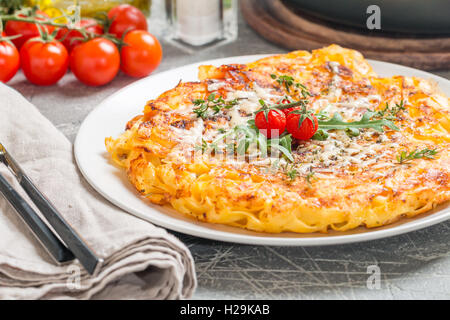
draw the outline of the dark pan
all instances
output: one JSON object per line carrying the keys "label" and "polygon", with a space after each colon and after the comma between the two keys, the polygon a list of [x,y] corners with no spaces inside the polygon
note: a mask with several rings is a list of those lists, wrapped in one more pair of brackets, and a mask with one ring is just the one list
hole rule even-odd
{"label": "dark pan", "polygon": [[381,14],[381,31],[421,34],[450,34],[450,0],[283,0],[286,4],[293,6],[319,18],[351,26],[367,29],[366,22],[370,14],[366,13],[367,9],[370,5],[379,5]]}

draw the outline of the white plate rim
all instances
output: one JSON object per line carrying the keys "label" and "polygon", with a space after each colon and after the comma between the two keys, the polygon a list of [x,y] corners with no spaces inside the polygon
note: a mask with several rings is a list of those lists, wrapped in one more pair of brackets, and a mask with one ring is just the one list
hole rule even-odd
{"label": "white plate rim", "polygon": [[[107,106],[109,101],[146,81],[172,74],[185,70],[197,68],[201,65],[205,64],[218,65],[240,61],[251,61],[275,54],[259,54],[257,55],[250,55],[229,57],[210,60],[194,63],[158,73],[139,80],[119,90],[105,99],[89,113],[80,126],[74,145],[74,154],[79,170],[90,185],[106,199],[126,212],[165,228],[182,233],[208,239],[235,243],[259,245],[284,246],[310,246],[333,245],[368,241],[390,237],[425,228],[450,219],[450,207],[433,214],[394,227],[379,230],[372,229],[362,233],[316,237],[287,238],[274,235],[266,236],[248,235],[216,230],[193,224],[177,223],[176,219],[168,216],[162,220],[145,214],[121,201],[106,192],[88,172],[89,165],[82,156],[84,143],[86,142],[86,136],[91,128],[87,125]],[[418,77],[435,79],[439,84],[444,84],[450,87],[450,81],[441,77],[416,69],[396,64],[367,59],[374,69],[379,66],[395,69],[401,69],[408,73],[413,73]],[[143,201],[136,193],[136,200]],[[124,126],[128,119],[123,119]],[[105,161],[106,166],[112,165]],[[161,211],[157,210],[164,215]]]}

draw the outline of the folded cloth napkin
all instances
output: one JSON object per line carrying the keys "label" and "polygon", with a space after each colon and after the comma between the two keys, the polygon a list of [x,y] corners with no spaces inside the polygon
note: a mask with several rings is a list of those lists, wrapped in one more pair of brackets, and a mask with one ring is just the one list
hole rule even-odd
{"label": "folded cloth napkin", "polygon": [[[100,257],[104,259],[104,263],[97,275],[89,276],[77,260],[67,265],[57,266],[1,194],[0,197],[0,299],[87,299],[91,298],[108,299],[182,299],[191,297],[196,285],[195,271],[192,256],[184,244],[164,230],[128,214],[105,201],[82,178],[74,162],[71,144],[35,107],[14,90],[0,83],[0,140],[44,194],[49,198],[64,217]],[[16,181],[4,166],[0,164],[0,173],[5,176],[18,192],[27,198]]]}

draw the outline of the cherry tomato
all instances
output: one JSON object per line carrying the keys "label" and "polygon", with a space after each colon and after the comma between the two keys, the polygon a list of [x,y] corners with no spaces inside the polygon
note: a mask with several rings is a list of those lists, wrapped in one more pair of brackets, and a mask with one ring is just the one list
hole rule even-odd
{"label": "cherry tomato", "polygon": [[120,68],[120,54],[115,44],[110,40],[103,38],[96,38],[80,44],[73,49],[70,55],[70,67],[75,76],[82,82],[91,86],[98,86],[106,84],[113,80]]}
{"label": "cherry tomato", "polygon": [[[16,74],[19,68],[20,64],[19,52],[13,44],[8,41],[4,41],[0,40],[0,82],[6,83]],[[4,36],[4,33],[1,34]]]}
{"label": "cherry tomato", "polygon": [[[286,128],[289,133],[295,138],[301,140],[308,140],[314,135],[318,128],[318,122],[317,118],[313,115],[309,115],[309,118],[305,118],[300,125],[300,120],[302,116],[301,114],[292,113],[288,115],[286,122]],[[314,119],[312,122],[310,118]]]}
{"label": "cherry tomato", "polygon": [[68,68],[68,53],[65,47],[58,41],[54,40],[47,42],[42,41],[37,38],[34,38],[27,41],[20,50],[20,58],[23,71],[27,79],[31,82],[38,85],[50,85],[54,84],[64,76]]}
{"label": "cherry tomato", "polygon": [[[63,39],[62,43],[70,53],[74,47],[79,44],[83,42],[81,39],[74,39],[77,38],[83,38],[82,32],[75,30],[70,30],[66,28],[60,28],[56,36],[56,39],[59,40]],[[91,32],[98,35],[103,35],[103,27],[98,24],[96,20],[88,18],[82,18],[79,23],[75,24],[76,27],[85,27],[86,31]]]}
{"label": "cherry tomato", "polygon": [[256,114],[255,120],[255,124],[262,134],[263,134],[268,138],[277,137],[281,135],[284,131],[286,127],[286,118],[283,112],[280,112],[276,110],[270,110],[267,115],[267,120],[265,116],[264,111],[260,111],[260,112]]}
{"label": "cherry tomato", "polygon": [[140,30],[147,30],[147,21],[145,15],[137,8],[131,5],[127,4],[123,4],[115,7],[111,9],[108,13],[108,18],[112,21],[108,32],[114,35],[119,38],[122,38],[123,33],[127,31]]}
{"label": "cherry tomato", "polygon": [[162,57],[162,49],[158,40],[151,34],[146,31],[139,30],[135,30],[126,34],[123,41],[127,44],[121,48],[121,70],[128,75],[134,77],[143,77],[148,75],[160,64]]}
{"label": "cherry tomato", "polygon": [[[19,51],[23,44],[28,40],[32,38],[40,36],[39,30],[36,24],[28,22],[16,21],[7,21],[5,28],[5,32],[7,36],[21,35],[22,36],[11,40],[14,44]],[[35,19],[43,21],[50,17],[43,11],[37,10],[35,15],[40,16]],[[54,27],[46,25],[41,27],[46,29],[48,33],[53,33]],[[19,13],[19,17],[27,17],[24,15]]]}

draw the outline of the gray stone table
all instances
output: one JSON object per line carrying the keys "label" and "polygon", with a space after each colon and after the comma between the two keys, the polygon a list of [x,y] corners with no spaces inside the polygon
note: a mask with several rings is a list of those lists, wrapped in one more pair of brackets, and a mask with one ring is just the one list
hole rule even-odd
{"label": "gray stone table", "polygon": [[[407,234],[381,240],[347,245],[316,247],[274,247],[241,245],[212,241],[176,233],[178,237],[188,245],[195,259],[198,278],[198,289],[194,297],[198,299],[243,299],[322,299],[327,298],[350,299],[375,299],[450,298],[450,220],[438,225]],[[39,87],[28,83],[20,73],[10,84],[24,95],[73,142],[82,121],[95,106],[106,97],[136,80],[120,75],[110,84],[100,88],[85,87],[70,74],[66,75],[58,85],[49,87]],[[262,39],[246,25],[239,16],[239,37],[237,41],[219,48],[208,50],[191,55],[163,42],[164,58],[158,72],[191,63],[208,59],[239,55],[283,52],[286,51]],[[378,265],[382,274],[379,288],[367,288],[368,266]],[[152,17],[149,30],[160,35],[162,26],[158,18]],[[450,79],[450,71],[446,70],[435,73]]]}

